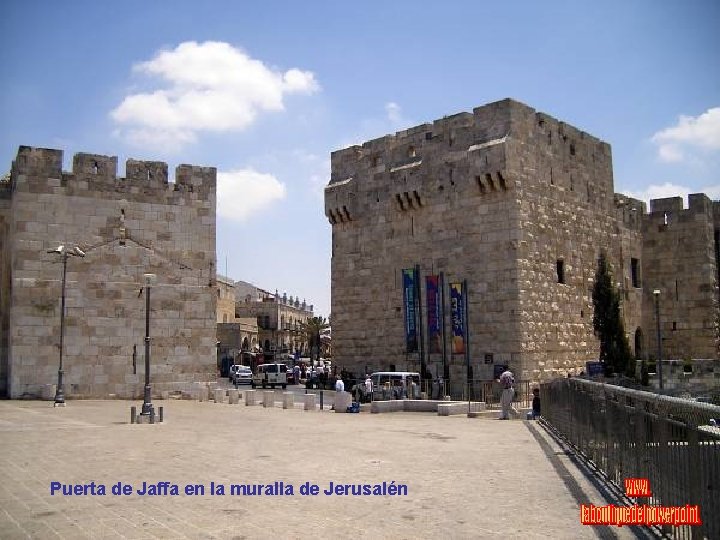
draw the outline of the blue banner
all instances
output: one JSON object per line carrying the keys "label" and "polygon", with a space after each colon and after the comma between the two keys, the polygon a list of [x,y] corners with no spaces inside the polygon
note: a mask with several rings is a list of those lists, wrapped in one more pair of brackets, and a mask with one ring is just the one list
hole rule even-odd
{"label": "blue banner", "polygon": [[451,347],[452,354],[463,354],[465,351],[465,309],[463,284],[459,282],[449,284],[450,291],[451,313],[452,326]]}
{"label": "blue banner", "polygon": [[405,310],[405,326],[406,352],[409,353],[417,352],[418,347],[417,328],[416,297],[416,275],[414,269],[402,269],[403,283],[403,298]]}

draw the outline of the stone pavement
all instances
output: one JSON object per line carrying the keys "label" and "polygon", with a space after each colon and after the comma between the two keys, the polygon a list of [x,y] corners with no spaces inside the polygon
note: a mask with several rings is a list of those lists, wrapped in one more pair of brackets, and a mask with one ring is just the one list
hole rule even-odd
{"label": "stone pavement", "polygon": [[[154,402],[165,407],[164,425],[129,425],[129,407],[139,402],[113,401],[69,401],[65,409],[54,409],[49,402],[0,401],[0,538],[82,538],[177,539],[306,538],[561,538],[630,537],[629,529],[583,527],[579,522],[579,503],[606,503],[537,423],[445,417],[425,413],[345,414],[172,400]],[[300,486],[307,481],[326,489],[329,483],[374,485],[393,482],[407,486],[406,496],[299,495]],[[271,484],[277,480],[294,486],[293,496],[209,495],[210,484]],[[156,484],[163,481],[179,485],[180,496],[111,495],[110,487],[118,482],[140,488],[143,482]],[[106,495],[50,495],[51,482],[105,485]],[[205,496],[183,494],[185,484],[204,484]],[[576,483],[569,490],[568,478]]]}

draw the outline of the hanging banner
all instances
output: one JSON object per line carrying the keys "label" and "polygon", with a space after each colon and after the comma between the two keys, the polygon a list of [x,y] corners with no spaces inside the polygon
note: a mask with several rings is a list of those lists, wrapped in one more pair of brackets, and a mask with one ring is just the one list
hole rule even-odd
{"label": "hanging banner", "polygon": [[403,295],[405,320],[406,353],[412,353],[417,352],[418,344],[416,318],[416,278],[415,269],[402,269],[403,285]]}
{"label": "hanging banner", "polygon": [[463,354],[465,351],[465,317],[464,310],[465,306],[464,299],[464,293],[462,283],[458,282],[449,284],[450,294],[452,329],[451,342],[451,350],[452,354]]}
{"label": "hanging banner", "polygon": [[426,276],[426,301],[427,305],[428,353],[441,353],[441,348],[440,310],[439,283],[439,276],[435,275]]}

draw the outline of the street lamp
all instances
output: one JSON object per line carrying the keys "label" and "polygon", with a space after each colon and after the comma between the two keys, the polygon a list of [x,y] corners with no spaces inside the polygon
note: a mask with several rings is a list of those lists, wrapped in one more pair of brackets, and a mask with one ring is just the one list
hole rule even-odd
{"label": "street lamp", "polygon": [[661,391],[663,388],[662,365],[662,341],[660,321],[660,309],[659,304],[660,290],[656,288],[653,293],[655,300],[656,323],[657,335],[658,361],[658,367],[659,387]]}
{"label": "street lamp", "polygon": [[63,381],[63,356],[65,305],[66,273],[66,269],[68,256],[84,257],[85,253],[76,246],[70,249],[63,245],[53,250],[48,250],[48,253],[53,253],[58,254],[62,257],[63,269],[62,274],[61,297],[60,332],[60,348],[59,359],[58,380],[54,402],[54,407],[64,407],[65,403]]}
{"label": "street lamp", "polygon": [[141,415],[154,416],[153,407],[151,400],[150,371],[150,293],[151,285],[155,282],[156,274],[144,274],[145,284],[146,316],[145,319],[145,372],[144,401],[142,407]]}

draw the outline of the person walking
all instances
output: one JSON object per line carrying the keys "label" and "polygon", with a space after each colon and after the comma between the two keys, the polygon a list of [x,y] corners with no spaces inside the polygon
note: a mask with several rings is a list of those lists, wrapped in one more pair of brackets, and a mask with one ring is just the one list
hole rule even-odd
{"label": "person walking", "polygon": [[368,402],[372,402],[373,396],[373,385],[372,380],[369,374],[366,374],[366,378],[364,383],[365,385],[365,391],[366,401]]}
{"label": "person walking", "polygon": [[511,406],[515,391],[514,388],[514,376],[508,367],[500,376],[498,380],[502,387],[501,404],[501,413],[500,420],[508,420]]}

